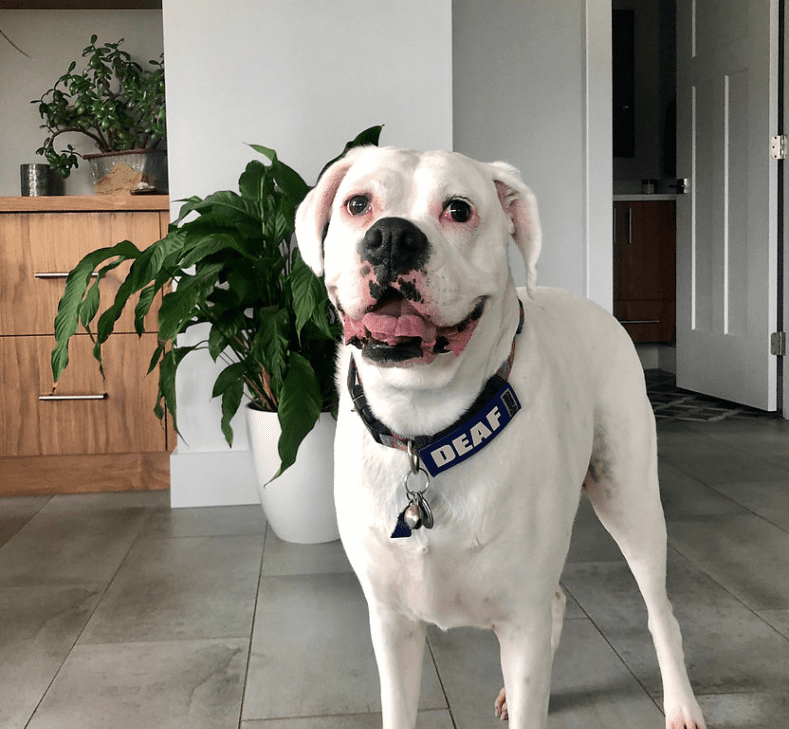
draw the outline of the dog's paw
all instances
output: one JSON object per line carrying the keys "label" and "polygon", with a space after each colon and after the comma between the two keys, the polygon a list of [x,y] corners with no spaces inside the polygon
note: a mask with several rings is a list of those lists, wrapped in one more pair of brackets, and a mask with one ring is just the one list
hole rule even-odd
{"label": "dog's paw", "polygon": [[666,707],[666,729],[706,729],[706,725],[703,718],[701,711],[695,699],[691,699],[684,708],[679,706],[672,708]]}
{"label": "dog's paw", "polygon": [[507,710],[505,688],[502,688],[494,704],[494,712],[497,717],[503,721],[508,720],[508,712]]}

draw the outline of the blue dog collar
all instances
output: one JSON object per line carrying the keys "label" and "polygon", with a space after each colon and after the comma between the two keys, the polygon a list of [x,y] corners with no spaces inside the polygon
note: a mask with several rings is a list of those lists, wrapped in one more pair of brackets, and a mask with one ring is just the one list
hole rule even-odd
{"label": "blue dog collar", "polygon": [[[451,426],[432,436],[425,435],[408,438],[394,433],[374,415],[367,401],[353,357],[350,362],[347,383],[355,408],[374,440],[380,444],[407,452],[411,442],[422,463],[431,476],[435,476],[464,461],[484,448],[497,437],[520,409],[521,405],[512,387],[507,380],[510,374],[515,348],[514,337],[509,357],[487,382],[478,396],[464,415]],[[516,336],[522,331],[524,320],[523,304],[519,300],[520,320]]]}

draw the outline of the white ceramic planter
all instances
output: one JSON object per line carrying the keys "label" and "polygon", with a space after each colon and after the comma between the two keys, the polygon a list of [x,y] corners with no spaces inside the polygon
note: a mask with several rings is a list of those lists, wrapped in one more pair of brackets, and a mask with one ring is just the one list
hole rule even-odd
{"label": "white ceramic planter", "polygon": [[276,413],[264,412],[247,407],[247,423],[251,450],[254,462],[261,502],[268,521],[275,534],[285,541],[303,544],[323,543],[339,539],[333,491],[333,448],[336,422],[330,413],[322,413],[317,423],[301,444],[296,462],[274,481],[267,483],[280,467],[277,445],[281,430]]}

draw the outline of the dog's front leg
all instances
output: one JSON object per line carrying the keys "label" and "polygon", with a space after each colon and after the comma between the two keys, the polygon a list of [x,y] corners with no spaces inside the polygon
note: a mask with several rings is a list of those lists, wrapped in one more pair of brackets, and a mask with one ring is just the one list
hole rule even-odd
{"label": "dog's front leg", "polygon": [[500,644],[501,663],[506,693],[506,704],[510,729],[544,729],[546,725],[549,699],[552,664],[551,635],[551,615],[548,609],[543,616],[534,615],[533,619],[522,625],[508,624],[494,628]]}
{"label": "dog's front leg", "polygon": [[383,719],[383,729],[413,729],[415,725],[421,682],[423,658],[426,636],[426,626],[423,622],[410,619],[384,606],[371,604],[370,609],[371,634],[379,673]]}

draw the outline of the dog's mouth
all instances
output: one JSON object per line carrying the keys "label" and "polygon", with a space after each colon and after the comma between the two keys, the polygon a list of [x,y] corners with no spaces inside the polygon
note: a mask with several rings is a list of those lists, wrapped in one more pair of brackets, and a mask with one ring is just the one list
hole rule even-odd
{"label": "dog's mouth", "polygon": [[458,356],[468,343],[484,310],[485,297],[478,299],[469,315],[457,324],[449,326],[438,326],[410,301],[393,288],[389,288],[379,300],[359,319],[353,319],[346,314],[343,315],[345,342],[361,349],[364,357],[377,363],[394,365],[403,364],[430,363],[440,354],[451,352]]}

